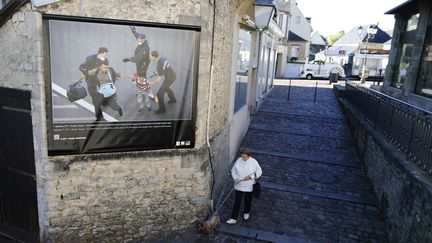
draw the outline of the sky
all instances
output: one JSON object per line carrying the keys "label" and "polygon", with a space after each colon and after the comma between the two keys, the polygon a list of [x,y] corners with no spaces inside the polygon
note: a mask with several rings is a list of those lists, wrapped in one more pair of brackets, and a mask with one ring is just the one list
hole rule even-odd
{"label": "sky", "polygon": [[312,17],[311,22],[313,30],[319,32],[322,36],[326,37],[329,35],[334,34],[342,30],[346,32],[356,26],[380,23],[379,27],[385,31],[392,29],[394,25],[394,15],[386,15],[383,13],[407,1],[405,0],[297,0],[298,6],[305,17]]}

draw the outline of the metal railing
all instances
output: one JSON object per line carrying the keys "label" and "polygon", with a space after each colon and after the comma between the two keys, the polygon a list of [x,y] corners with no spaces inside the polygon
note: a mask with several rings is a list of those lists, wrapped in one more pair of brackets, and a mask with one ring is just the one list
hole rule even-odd
{"label": "metal railing", "polygon": [[417,163],[419,167],[432,176],[432,113],[404,102],[382,93],[365,87],[357,83],[351,82],[347,82],[346,87],[346,99],[360,111],[364,114],[366,119],[379,131],[393,143],[397,146],[399,150],[405,153],[410,161]]}

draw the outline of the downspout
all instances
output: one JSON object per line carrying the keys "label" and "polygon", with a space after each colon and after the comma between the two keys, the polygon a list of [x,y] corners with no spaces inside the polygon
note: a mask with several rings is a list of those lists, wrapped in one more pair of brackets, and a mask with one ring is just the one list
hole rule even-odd
{"label": "downspout", "polygon": [[256,66],[256,85],[254,98],[255,100],[255,106],[253,110],[253,114],[257,111],[259,100],[257,99],[260,92],[260,84],[259,75],[261,70],[260,69],[260,64],[262,45],[262,32],[260,29],[256,29],[258,30],[258,39],[259,37],[258,44],[258,50]]}
{"label": "downspout", "polygon": [[213,5],[213,16],[212,32],[212,36],[211,41],[212,39],[211,49],[210,70],[209,90],[209,94],[207,112],[206,136],[206,141],[208,148],[208,152],[209,160],[211,168],[212,175],[212,179],[210,192],[211,192],[210,196],[211,208],[213,214],[214,212],[214,206],[213,193],[215,181],[215,177],[214,168],[212,160],[210,141],[210,129],[211,107],[212,93],[213,73],[214,69],[213,62],[214,47],[215,33],[216,8],[216,0],[213,0],[213,4],[212,4],[212,0],[208,0],[210,1],[208,2]]}

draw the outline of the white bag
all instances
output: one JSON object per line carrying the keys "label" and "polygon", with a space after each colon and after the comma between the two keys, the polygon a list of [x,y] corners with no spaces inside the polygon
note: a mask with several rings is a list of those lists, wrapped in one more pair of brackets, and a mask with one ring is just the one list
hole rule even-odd
{"label": "white bag", "polygon": [[113,83],[107,83],[100,85],[98,92],[104,96],[104,98],[108,98],[115,94],[116,92],[116,88]]}

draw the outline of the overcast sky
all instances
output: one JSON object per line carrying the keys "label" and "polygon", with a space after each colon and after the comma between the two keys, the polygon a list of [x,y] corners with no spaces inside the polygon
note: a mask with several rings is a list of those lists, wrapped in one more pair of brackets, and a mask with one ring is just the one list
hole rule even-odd
{"label": "overcast sky", "polygon": [[321,35],[326,36],[336,33],[341,30],[347,31],[356,26],[379,23],[379,27],[385,31],[388,30],[393,29],[394,21],[394,15],[384,15],[385,12],[393,8],[406,1],[407,0],[297,0],[298,6],[306,18],[307,17],[312,17],[312,27],[314,31],[318,31]]}

